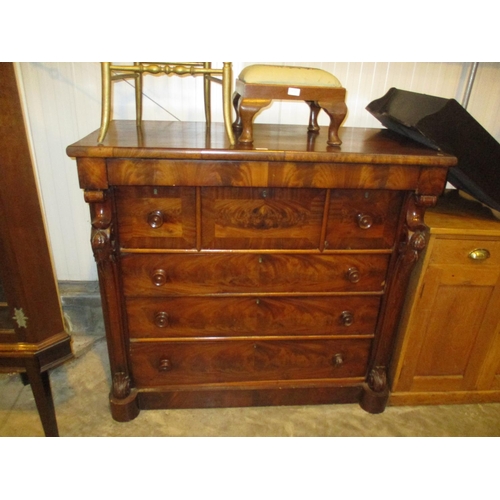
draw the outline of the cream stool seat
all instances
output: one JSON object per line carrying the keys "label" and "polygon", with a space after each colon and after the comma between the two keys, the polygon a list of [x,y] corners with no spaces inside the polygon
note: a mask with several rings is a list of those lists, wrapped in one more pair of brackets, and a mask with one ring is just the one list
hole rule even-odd
{"label": "cream stool seat", "polygon": [[252,127],[255,116],[275,99],[286,100],[301,100],[306,102],[310,108],[309,131],[315,133],[319,131],[317,116],[322,108],[330,118],[330,123],[327,144],[334,146],[342,144],[338,134],[339,128],[347,113],[347,107],[345,103],[346,90],[342,86],[339,80],[329,72],[316,68],[266,65],[252,65],[243,69],[236,80],[235,91],[233,98],[233,104],[236,111],[236,120],[232,126],[240,134],[237,142],[250,144],[254,141]]}

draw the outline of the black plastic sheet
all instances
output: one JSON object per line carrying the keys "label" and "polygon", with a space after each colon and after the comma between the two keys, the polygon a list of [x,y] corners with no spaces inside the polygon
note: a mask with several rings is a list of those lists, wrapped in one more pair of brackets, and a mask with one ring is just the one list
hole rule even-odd
{"label": "black plastic sheet", "polygon": [[452,185],[477,199],[484,204],[496,210],[500,210],[500,145],[455,99],[448,99],[392,88],[384,96],[371,102],[366,109],[386,127],[395,132],[410,138],[427,146],[457,156],[458,164],[449,170],[448,180]]}

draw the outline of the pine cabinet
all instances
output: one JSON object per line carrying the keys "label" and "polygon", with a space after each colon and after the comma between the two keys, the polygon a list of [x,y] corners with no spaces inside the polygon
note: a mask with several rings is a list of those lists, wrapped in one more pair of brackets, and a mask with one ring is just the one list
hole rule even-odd
{"label": "pine cabinet", "polygon": [[500,401],[500,222],[478,204],[461,199],[455,191],[441,200],[437,208],[427,211],[425,221],[429,229],[429,243],[412,277],[400,327],[395,354],[392,365],[392,385],[391,404],[438,404]]}

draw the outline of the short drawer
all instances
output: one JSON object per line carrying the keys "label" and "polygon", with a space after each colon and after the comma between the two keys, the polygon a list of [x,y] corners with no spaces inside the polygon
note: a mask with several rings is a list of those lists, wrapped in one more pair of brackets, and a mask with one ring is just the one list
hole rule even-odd
{"label": "short drawer", "polygon": [[324,189],[262,188],[251,188],[215,187],[201,189],[202,207],[202,248],[207,249],[315,249],[319,248],[326,193]]}
{"label": "short drawer", "polygon": [[383,254],[341,255],[265,254],[230,254],[211,254],[123,255],[121,262],[124,291],[127,296],[153,296],[198,293],[215,293],[298,292],[381,291],[384,285],[389,255]]}
{"label": "short drawer", "polygon": [[331,192],[325,242],[325,249],[343,249],[348,248],[357,249],[391,248],[394,244],[399,220],[399,216],[404,193],[397,191],[383,190],[379,191],[357,190],[332,190]]}
{"label": "short drawer", "polygon": [[207,337],[221,337],[259,335],[273,336],[292,335],[363,335],[370,336],[374,334],[380,302],[380,296],[338,296],[334,297],[288,296],[216,297],[178,297],[158,299],[126,299],[129,332],[131,338]]}
{"label": "short drawer", "polygon": [[179,342],[170,342],[132,343],[130,355],[134,382],[138,388],[173,385],[204,384],[262,381],[296,380],[365,377],[371,344],[371,339],[354,339],[352,340],[329,340],[325,341],[303,340],[278,341],[262,340]]}
{"label": "short drawer", "polygon": [[128,248],[158,248],[173,249],[196,248],[196,201],[195,188],[169,187],[146,187],[115,187],[115,196],[118,224],[119,239],[121,247]]}
{"label": "short drawer", "polygon": [[432,249],[432,253],[430,259],[430,264],[451,265],[470,265],[485,268],[500,268],[500,241],[485,239],[454,239],[436,238]]}

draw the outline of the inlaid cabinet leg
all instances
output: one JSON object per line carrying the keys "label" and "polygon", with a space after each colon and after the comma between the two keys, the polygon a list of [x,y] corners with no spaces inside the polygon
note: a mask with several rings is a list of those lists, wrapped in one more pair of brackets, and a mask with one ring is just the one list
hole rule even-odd
{"label": "inlaid cabinet leg", "polygon": [[46,437],[57,437],[59,436],[52,394],[48,371],[40,373],[38,363],[31,360],[26,362],[26,374],[31,386],[37,408]]}

